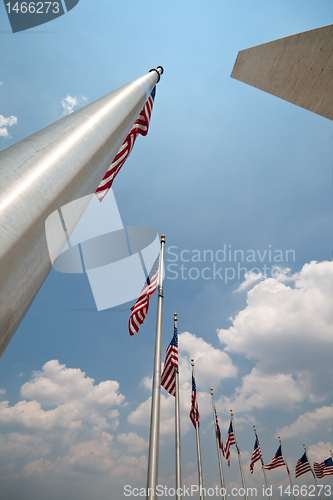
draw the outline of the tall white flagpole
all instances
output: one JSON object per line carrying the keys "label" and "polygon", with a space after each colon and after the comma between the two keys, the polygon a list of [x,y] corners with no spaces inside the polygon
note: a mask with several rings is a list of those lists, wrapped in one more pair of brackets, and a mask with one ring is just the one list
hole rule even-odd
{"label": "tall white flagpole", "polygon": [[309,465],[313,476],[314,480],[318,493],[319,496],[321,500],[323,500],[321,495],[321,491],[319,489],[316,476],[315,475],[313,468],[308,458],[307,454],[307,450],[305,444],[303,444],[303,448],[304,448]]}
{"label": "tall white flagpole", "polygon": [[159,448],[160,413],[161,371],[161,358],[162,336],[163,302],[163,288],[164,266],[164,256],[165,236],[161,235],[161,242],[160,264],[159,273],[158,298],[155,347],[154,366],[153,379],[152,398],[150,431],[148,462],[147,485],[147,500],[155,500],[156,487],[158,483],[158,470]]}
{"label": "tall white flagpole", "polygon": [[[262,454],[260,451],[260,458],[262,466],[262,469],[266,486],[267,490],[270,491],[268,482],[266,472],[264,468],[264,463],[262,455]],[[255,436],[259,444],[259,441],[255,425],[253,425]],[[271,500],[271,496],[269,494],[268,497]],[[260,443],[259,446],[260,448]],[[260,450],[261,451],[261,448]]]}
{"label": "tall white flagpole", "polygon": [[289,479],[292,492],[294,499],[295,500],[296,500],[296,495],[295,497],[294,491],[293,484],[290,472],[287,462],[284,455],[281,441],[280,436],[278,436],[279,444],[280,442],[282,456],[286,467]]}
{"label": "tall white flagpole", "polygon": [[231,411],[231,415],[233,430],[238,457],[240,469],[241,476],[244,492],[244,496],[245,500],[249,500],[247,498],[247,492],[246,487],[244,474],[242,464],[241,456],[237,438],[232,410],[229,411]]}
{"label": "tall white flagpole", "polygon": [[220,447],[218,431],[217,427],[216,414],[214,399],[213,392],[213,388],[211,388],[212,403],[213,411],[214,424],[216,440],[217,448],[218,459],[220,475],[222,491],[223,491],[223,495],[224,500],[226,500],[226,494],[224,478],[222,464],[221,451]]}
{"label": "tall white flagpole", "polygon": [[[199,423],[200,422],[196,421],[196,435],[197,451],[198,467],[199,487],[200,500],[204,500],[203,487],[203,477],[202,470],[201,451],[200,444],[199,427]],[[194,368],[194,359],[191,359],[192,373],[193,378],[195,379]]]}
{"label": "tall white flagpole", "polygon": [[[182,500],[181,490],[182,486],[181,479],[181,455],[180,432],[180,415],[179,392],[179,371],[175,368],[175,432],[176,454],[176,500]],[[174,326],[177,330],[177,322],[178,320],[177,313],[174,313]]]}

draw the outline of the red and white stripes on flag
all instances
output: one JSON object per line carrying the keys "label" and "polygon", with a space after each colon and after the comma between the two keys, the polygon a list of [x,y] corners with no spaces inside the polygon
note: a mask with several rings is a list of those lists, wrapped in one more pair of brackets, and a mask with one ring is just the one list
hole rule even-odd
{"label": "red and white stripes on flag", "polygon": [[297,462],[295,470],[295,477],[297,478],[302,475],[308,472],[311,472],[311,468],[307,458],[306,451],[302,456]]}
{"label": "red and white stripes on flag", "polygon": [[197,400],[196,393],[196,385],[195,380],[193,374],[192,375],[192,384],[191,405],[191,409],[189,417],[195,428],[196,428],[196,422],[197,422],[199,426],[199,413]]}
{"label": "red and white stripes on flag", "polygon": [[216,433],[218,440],[219,446],[222,452],[222,453],[224,457],[224,448],[223,444],[221,431],[219,425],[216,410],[215,406],[214,409],[215,418],[216,426]]}
{"label": "red and white stripes on flag", "polygon": [[226,441],[225,450],[225,458],[227,459],[228,463],[228,467],[230,467],[230,446],[236,444],[233,428],[232,421],[231,419],[230,423],[227,437]]}
{"label": "red and white stripes on flag", "polygon": [[320,463],[318,463],[314,462],[313,466],[316,477],[320,479],[328,475],[333,475],[333,461],[331,457],[327,459]]}
{"label": "red and white stripes on flag", "polygon": [[163,372],[161,376],[161,384],[166,390],[170,395],[175,396],[175,386],[176,380],[175,371],[178,370],[178,341],[177,328],[175,325],[174,330],[174,335],[167,349]]}
{"label": "red and white stripes on flag", "polygon": [[282,450],[281,445],[280,445],[276,453],[270,463],[264,466],[265,469],[270,470],[286,465],[283,458],[282,454]]}
{"label": "red and white stripes on flag", "polygon": [[261,457],[261,451],[259,443],[258,437],[256,437],[254,448],[251,458],[250,467],[250,471],[253,475],[254,465]]}
{"label": "red and white stripes on flag", "polygon": [[140,327],[144,321],[147,315],[151,295],[155,292],[158,282],[160,253],[155,261],[148,277],[145,284],[142,289],[140,295],[135,304],[131,309],[132,312],[129,319],[129,331],[130,335],[134,335],[138,332]]}
{"label": "red and white stripes on flag", "polygon": [[155,86],[145,105],[140,113],[138,118],[134,124],[109,168],[100,184],[95,192],[100,202],[102,201],[112,185],[114,179],[125,162],[132,150],[135,142],[139,134],[145,136],[147,135],[152,111],[156,88]]}

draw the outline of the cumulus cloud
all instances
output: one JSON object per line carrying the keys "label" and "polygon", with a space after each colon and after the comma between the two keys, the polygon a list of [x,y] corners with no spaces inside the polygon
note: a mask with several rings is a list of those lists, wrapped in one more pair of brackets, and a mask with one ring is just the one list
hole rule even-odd
{"label": "cumulus cloud", "polygon": [[224,409],[231,407],[238,412],[249,412],[256,408],[262,409],[266,407],[275,408],[279,408],[283,405],[284,408],[292,408],[296,403],[300,403],[307,395],[307,387],[301,379],[294,380],[292,374],[283,374],[283,373],[272,375],[263,374],[255,368],[254,368],[249,375],[243,377],[241,386],[236,389],[233,397],[221,397],[217,404],[219,408]]}
{"label": "cumulus cloud", "polygon": [[330,406],[325,406],[318,408],[312,412],[307,412],[299,417],[298,419],[289,426],[285,426],[277,431],[277,435],[288,438],[307,433],[316,429],[319,427],[323,427],[328,426],[332,433],[333,413],[333,405]]}
{"label": "cumulus cloud", "polygon": [[[46,363],[41,370],[34,373],[32,379],[21,387],[21,395],[26,399],[17,403],[13,406],[9,406],[9,401],[0,401],[0,422],[4,424],[14,424],[25,428],[42,430],[47,431],[61,428],[72,430],[79,430],[84,428],[88,425],[96,428],[104,429],[109,427],[116,428],[118,424],[118,413],[113,410],[109,411],[112,406],[120,406],[124,400],[124,396],[119,393],[119,382],[109,380],[100,382],[98,385],[94,385],[94,379],[88,377],[79,369],[68,368],[57,360],[51,360]],[[43,406],[56,406],[50,409],[44,409]]]}
{"label": "cumulus cloud", "polygon": [[35,484],[39,487],[49,488],[60,484],[70,488],[74,487],[78,495],[98,496],[99,489],[121,494],[124,482],[132,481],[133,484],[144,483],[146,478],[147,464],[146,452],[148,444],[146,440],[133,432],[121,433],[117,436],[115,432],[120,416],[118,409],[125,407],[124,396],[120,394],[118,382],[110,380],[103,381],[97,384],[80,369],[67,367],[55,359],[44,364],[42,369],[33,373],[30,380],[21,386],[21,395],[24,399],[12,405],[7,400],[0,403],[0,418],[3,434],[0,434],[0,455],[3,465],[2,481],[11,484]]}
{"label": "cumulus cloud", "polygon": [[46,442],[39,436],[33,436],[28,434],[24,434],[13,432],[7,435],[0,435],[1,450],[3,454],[7,456],[7,458],[13,458],[32,457],[43,456],[50,453],[52,447],[50,443]]}
{"label": "cumulus cloud", "polygon": [[148,442],[143,438],[132,432],[130,432],[126,434],[125,433],[119,434],[117,437],[119,442],[123,443],[127,445],[127,451],[131,453],[141,452],[145,450],[148,446]]}
{"label": "cumulus cloud", "polygon": [[258,281],[263,279],[264,277],[263,273],[259,272],[260,273],[250,272],[246,272],[244,276],[244,280],[236,290],[236,292],[240,292],[245,290],[250,287],[252,287],[254,283]]}
{"label": "cumulus cloud", "polygon": [[65,98],[61,100],[61,102],[63,109],[63,113],[64,115],[69,114],[73,112],[75,107],[87,101],[88,100],[84,97],[74,97],[69,95],[71,94],[67,94]]}
{"label": "cumulus cloud", "polygon": [[239,409],[248,410],[252,407],[275,406],[275,397],[288,405],[307,399],[314,401],[322,401],[332,393],[331,381],[333,374],[332,354],[333,340],[333,310],[332,306],[333,286],[333,262],[306,263],[300,272],[287,278],[285,273],[281,273],[281,278],[271,278],[263,280],[247,292],[247,306],[231,319],[232,325],[227,329],[221,329],[218,333],[221,343],[225,344],[225,351],[232,353],[243,353],[257,364],[251,373],[243,378],[242,386],[238,388],[232,400],[239,405]]}
{"label": "cumulus cloud", "polygon": [[4,115],[0,115],[0,137],[4,137],[9,138],[11,137],[10,133],[8,131],[8,127],[9,127],[17,123],[17,117],[13,116],[7,117],[2,116]]}

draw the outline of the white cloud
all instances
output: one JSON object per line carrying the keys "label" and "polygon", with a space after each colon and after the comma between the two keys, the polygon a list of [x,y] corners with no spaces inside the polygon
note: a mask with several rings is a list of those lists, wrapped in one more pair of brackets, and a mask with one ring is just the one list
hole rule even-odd
{"label": "white cloud", "polygon": [[68,94],[65,98],[61,100],[62,108],[63,106],[63,113],[64,115],[69,114],[73,112],[75,107],[87,101],[87,97],[73,97]]}
{"label": "white cloud", "polygon": [[[25,399],[11,406],[7,400],[0,403],[0,420],[3,431],[7,428],[12,432],[0,435],[1,456],[6,474],[6,481],[28,480],[40,485],[72,484],[77,480],[83,490],[96,487],[93,477],[97,473],[103,482],[103,486],[109,490],[115,484],[120,488],[124,478],[131,477],[133,481],[143,481],[146,474],[147,461],[146,456],[135,457],[130,454],[145,451],[148,443],[143,438],[132,432],[119,434],[117,441],[109,431],[117,426],[119,417],[118,407],[123,406],[124,396],[120,394],[118,382],[109,380],[97,384],[80,369],[67,368],[56,360],[51,360],[44,365],[40,371],[34,372],[30,380],[21,387],[21,394]],[[91,479],[94,485],[90,484]]]}
{"label": "white cloud", "polygon": [[[225,352],[245,353],[248,358],[255,361],[256,365],[252,373],[243,378],[243,386],[237,389],[233,399],[246,411],[249,407],[276,406],[274,393],[279,401],[290,405],[293,398],[296,403],[302,400],[320,401],[332,394],[331,380],[333,375],[332,353],[333,343],[333,310],[332,306],[333,286],[333,262],[312,262],[305,265],[301,271],[287,279],[286,274],[282,273],[283,279],[265,279],[253,287],[247,294],[247,306],[232,319],[232,326],[227,329],[221,329],[218,334],[221,342],[226,345]],[[279,386],[280,381],[284,387],[284,391]]]}
{"label": "white cloud", "polygon": [[247,272],[244,276],[244,280],[241,284],[236,290],[236,292],[240,292],[250,287],[252,287],[254,283],[264,278],[264,276],[261,272],[257,273],[251,272]]}
{"label": "white cloud", "polygon": [[231,398],[223,397],[217,401],[217,405],[221,411],[231,408],[237,412],[248,412],[256,408],[262,409],[266,407],[277,408],[281,408],[281,404],[286,408],[291,408],[297,403],[301,402],[307,395],[307,388],[301,380],[294,380],[292,374],[283,374],[283,373],[272,375],[262,374],[255,367],[248,376],[243,377],[241,386],[236,389],[234,394]]}
{"label": "white cloud", "polygon": [[330,457],[330,451],[328,451],[333,449],[333,444],[330,442],[325,443],[323,442],[319,442],[315,445],[313,445],[309,446],[308,450],[308,454],[310,462],[315,462],[319,463],[326,459]]}
{"label": "white cloud", "polygon": [[6,455],[7,458],[13,458],[32,457],[43,456],[51,452],[52,444],[45,442],[41,437],[24,434],[13,432],[7,435],[0,435],[1,451],[2,454]]}
{"label": "white cloud", "polygon": [[117,437],[119,442],[126,444],[128,448],[127,449],[128,452],[131,453],[141,452],[145,450],[148,446],[148,442],[143,438],[132,432],[130,432],[126,434],[125,433],[119,434]]}
{"label": "white cloud", "polygon": [[8,131],[8,127],[9,127],[17,123],[17,117],[13,116],[7,117],[7,118],[2,115],[0,115],[0,137],[4,137],[9,138],[11,137],[10,133]]}
{"label": "white cloud", "polygon": [[322,427],[329,426],[332,433],[333,413],[333,405],[331,406],[325,406],[318,408],[312,412],[307,412],[299,417],[298,419],[289,426],[286,426],[281,429],[277,431],[277,434],[287,438],[293,437],[298,435],[307,433],[314,430]]}
{"label": "white cloud", "polygon": [[[119,393],[119,383],[111,380],[101,382],[94,386],[94,379],[88,377],[79,369],[72,369],[60,364],[57,359],[46,362],[41,371],[34,372],[33,378],[21,387],[21,396],[32,401],[21,400],[13,406],[9,406],[9,401],[0,401],[0,422],[4,424],[18,425],[26,428],[47,431],[61,428],[71,430],[79,430],[89,426],[103,430],[109,427],[116,428],[118,424],[118,412],[113,410],[110,413],[110,407],[122,405],[125,397]],[[56,408],[44,409],[42,405],[52,405]]]}

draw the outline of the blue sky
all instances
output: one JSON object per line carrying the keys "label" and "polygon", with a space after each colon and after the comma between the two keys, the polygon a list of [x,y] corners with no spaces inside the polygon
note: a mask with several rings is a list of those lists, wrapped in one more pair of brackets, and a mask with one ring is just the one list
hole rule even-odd
{"label": "blue sky", "polygon": [[[333,23],[333,11],[331,1],[244,1],[120,2],[81,0],[73,10],[50,23],[12,35],[3,5],[0,26],[1,48],[1,115],[9,120],[0,138],[2,149],[64,116],[62,102],[68,96],[78,101],[75,110],[160,65],[166,70],[158,86],[148,137],[139,137],[132,153],[112,187],[123,224],[149,226],[166,235],[166,269],[163,332],[163,355],[172,336],[173,312],[178,311],[180,340],[182,412],[182,476],[187,485],[197,482],[195,434],[188,417],[190,400],[190,357],[195,357],[201,428],[204,486],[213,486],[219,482],[209,389],[213,385],[218,415],[224,437],[229,423],[229,408],[233,408],[248,487],[264,484],[258,464],[252,477],[248,467],[254,441],[252,423],[256,423],[265,462],[270,462],[278,446],[277,436],[280,432],[289,465],[293,470],[306,442],[311,460],[326,460],[333,445],[332,350],[333,319],[331,310],[332,284],[332,125],[329,120],[230,78],[238,50]],[[123,499],[123,485],[145,486],[150,394],[156,317],[156,296],[152,299],[149,314],[138,335],[129,337],[127,327],[130,303],[98,313],[86,275],[61,274],[52,270],[0,361],[1,397],[2,482],[6,499],[78,498]],[[173,401],[163,391],[159,477],[161,484],[174,486]],[[225,248],[256,256],[239,264],[247,269],[268,267],[267,274],[252,282],[238,271],[239,260],[219,264],[215,253]],[[224,465],[227,487],[241,486],[236,454],[229,469]],[[267,473],[277,495],[277,485],[288,485],[283,469]],[[277,263],[282,270],[278,278],[271,277],[271,266]],[[203,262],[203,251],[212,250],[213,262]],[[199,269],[199,279],[189,279],[189,268]],[[181,251],[184,259],[200,255],[202,262],[181,260]],[[210,281],[202,278],[201,271],[208,266]],[[309,473],[298,484],[311,484]],[[214,264],[222,273],[213,278]],[[320,482],[332,485],[329,477]]]}

